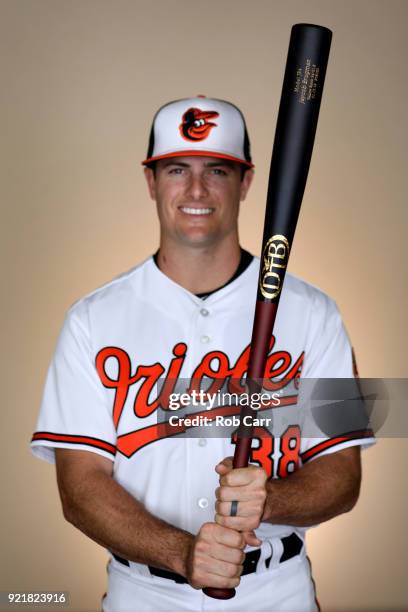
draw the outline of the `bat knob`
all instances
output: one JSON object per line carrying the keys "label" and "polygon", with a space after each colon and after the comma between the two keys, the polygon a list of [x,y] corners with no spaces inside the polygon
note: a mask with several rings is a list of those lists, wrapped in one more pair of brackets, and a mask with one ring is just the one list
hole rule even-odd
{"label": "bat knob", "polygon": [[234,597],[236,593],[235,589],[207,587],[203,589],[204,594],[212,598],[216,599],[225,600],[230,599]]}

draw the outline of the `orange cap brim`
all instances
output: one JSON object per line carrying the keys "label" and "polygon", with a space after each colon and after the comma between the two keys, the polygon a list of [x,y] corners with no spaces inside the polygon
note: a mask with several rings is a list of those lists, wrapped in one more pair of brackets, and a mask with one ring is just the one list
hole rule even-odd
{"label": "orange cap brim", "polygon": [[141,162],[143,166],[144,165],[163,159],[175,157],[196,156],[212,157],[224,159],[242,164],[250,168],[254,168],[254,164],[245,160],[232,156],[223,153],[219,153],[211,151],[185,150],[184,151],[180,151],[169,153],[148,158]]}

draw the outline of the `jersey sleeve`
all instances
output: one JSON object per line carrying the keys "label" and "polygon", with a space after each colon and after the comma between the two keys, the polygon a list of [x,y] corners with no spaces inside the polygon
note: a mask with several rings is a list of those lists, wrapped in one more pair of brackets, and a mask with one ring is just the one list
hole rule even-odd
{"label": "jersey sleeve", "polygon": [[[309,344],[306,350],[306,357],[301,379],[308,379],[305,384],[309,394],[311,388],[319,383],[319,379],[333,379],[337,378],[354,379],[353,350],[339,311],[334,301],[320,292],[316,295],[310,323]],[[348,447],[358,445],[365,449],[375,443],[374,435],[368,423],[363,427],[346,427],[346,431],[336,430],[335,435],[327,435],[317,426],[310,413],[311,406],[309,397],[302,400],[306,408],[306,413],[313,421],[313,427],[305,426],[306,436],[302,436],[300,456],[303,464],[321,456],[335,452]],[[358,423],[362,421],[360,415],[356,415],[355,420],[351,417],[351,423]]]}
{"label": "jersey sleeve", "polygon": [[73,307],[67,313],[47,375],[38,421],[30,446],[34,455],[52,463],[55,463],[55,448],[64,448],[85,450],[97,453],[113,460],[116,452],[116,434],[110,410],[104,390],[96,370],[85,307],[80,308]]}

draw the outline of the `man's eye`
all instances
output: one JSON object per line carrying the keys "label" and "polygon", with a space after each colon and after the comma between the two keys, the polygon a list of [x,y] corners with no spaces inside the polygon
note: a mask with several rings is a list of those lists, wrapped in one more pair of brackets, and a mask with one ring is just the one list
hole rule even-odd
{"label": "man's eye", "polygon": [[169,170],[169,174],[181,174],[183,170],[183,168],[173,168]]}
{"label": "man's eye", "polygon": [[217,175],[226,175],[227,173],[223,170],[219,168],[214,168],[212,169],[212,173],[213,173]]}

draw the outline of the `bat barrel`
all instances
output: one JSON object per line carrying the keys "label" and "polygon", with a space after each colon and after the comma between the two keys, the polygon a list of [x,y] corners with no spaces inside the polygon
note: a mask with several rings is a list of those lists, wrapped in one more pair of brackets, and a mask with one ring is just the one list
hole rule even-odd
{"label": "bat barrel", "polygon": [[329,54],[332,34],[329,29],[319,26],[307,24],[295,24],[292,29],[279,109],[270,169],[262,246],[262,254],[265,266],[261,266],[258,300],[278,303],[280,293],[304,192],[312,154]]}
{"label": "bat barrel", "polygon": [[[332,36],[332,32],[325,27],[309,24],[297,24],[292,27],[270,167],[256,308],[255,312],[247,377],[249,388],[252,381],[262,382],[277,310],[305,187],[311,159],[329,54]],[[245,467],[248,463],[250,448],[248,442],[251,432],[247,430],[244,436],[238,436],[234,459],[234,467]]]}

